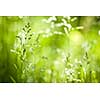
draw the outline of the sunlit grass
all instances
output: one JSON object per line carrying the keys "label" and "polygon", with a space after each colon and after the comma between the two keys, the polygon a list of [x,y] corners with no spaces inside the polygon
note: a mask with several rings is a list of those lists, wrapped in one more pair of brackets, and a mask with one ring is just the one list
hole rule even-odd
{"label": "sunlit grass", "polygon": [[5,34],[0,34],[0,54],[1,52],[0,59],[0,82],[41,82],[39,83],[46,82],[51,82],[56,83],[54,82],[65,83],[77,83],[100,82],[100,76],[99,78],[100,70],[100,49],[99,45],[100,39],[100,34],[99,29],[92,25],[93,22],[97,23],[96,22],[94,17],[82,17],[82,19],[79,19],[79,17],[61,16],[51,16],[53,17],[46,16],[48,17],[42,16],[38,17],[38,16],[31,17],[25,16],[21,16],[17,17],[3,17],[0,20],[1,23],[5,23],[1,31],[0,29],[0,32]]}

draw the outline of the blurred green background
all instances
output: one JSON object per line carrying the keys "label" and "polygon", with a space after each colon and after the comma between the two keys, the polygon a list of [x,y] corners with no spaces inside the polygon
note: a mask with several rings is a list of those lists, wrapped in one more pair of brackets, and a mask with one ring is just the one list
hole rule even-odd
{"label": "blurred green background", "polygon": [[100,82],[100,17],[98,16],[0,16],[0,82],[15,82],[19,83],[24,82],[31,82],[35,83],[39,82],[44,83],[44,82],[48,83],[49,82],[70,83],[74,82],[93,83]]}

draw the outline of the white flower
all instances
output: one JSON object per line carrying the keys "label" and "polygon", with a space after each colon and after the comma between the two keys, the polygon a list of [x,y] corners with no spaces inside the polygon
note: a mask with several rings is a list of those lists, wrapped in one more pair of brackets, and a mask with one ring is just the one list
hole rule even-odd
{"label": "white flower", "polygon": [[55,21],[57,20],[55,16],[51,16],[53,17],[48,18],[48,22]]}
{"label": "white flower", "polygon": [[51,32],[50,31],[49,27],[48,30],[47,28],[45,32],[47,33]]}
{"label": "white flower", "polygon": [[65,72],[68,76],[69,75],[72,73],[74,73],[74,70],[73,69],[69,69],[65,68]]}
{"label": "white flower", "polygon": [[90,49],[89,43],[88,45],[88,42],[85,42],[84,44],[83,42],[82,48],[86,49],[84,50],[87,51]]}

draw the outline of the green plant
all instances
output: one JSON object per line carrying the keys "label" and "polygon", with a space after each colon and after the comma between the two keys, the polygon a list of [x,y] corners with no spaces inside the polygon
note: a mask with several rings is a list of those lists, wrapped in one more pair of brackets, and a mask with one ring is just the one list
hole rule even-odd
{"label": "green plant", "polygon": [[[46,18],[48,19],[43,19],[43,23],[44,21],[46,25],[49,26],[48,29],[41,30],[38,32],[37,33],[33,32],[30,23],[27,23],[22,30],[16,37],[16,41],[14,46],[14,50],[10,50],[15,53],[17,58],[17,63],[13,65],[15,66],[17,71],[18,79],[21,82],[57,82],[74,83],[93,82],[97,82],[97,76],[94,62],[94,60],[92,64],[92,60],[93,60],[90,54],[91,48],[91,44],[92,46],[94,45],[89,42],[91,41],[88,42],[85,40],[80,31],[85,28],[81,27],[83,26],[74,25],[75,21],[77,21],[77,17],[63,16],[54,16],[50,17]],[[15,82],[16,81],[12,78],[14,77],[10,77],[13,82]]]}

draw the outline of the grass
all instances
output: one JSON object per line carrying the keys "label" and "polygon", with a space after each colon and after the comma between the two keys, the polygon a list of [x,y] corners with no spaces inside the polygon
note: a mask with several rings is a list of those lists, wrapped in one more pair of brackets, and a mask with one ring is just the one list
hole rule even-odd
{"label": "grass", "polygon": [[[10,71],[11,71],[9,76],[10,82],[15,82],[13,83],[20,82],[31,82],[38,83],[36,82],[43,83],[56,83],[54,82],[63,83],[95,83],[100,82],[99,73],[100,75],[99,66],[100,66],[99,59],[100,61],[99,52],[99,43],[100,41],[99,36],[95,27],[93,27],[93,29],[86,31],[87,27],[86,29],[84,25],[83,26],[78,24],[79,20],[78,17],[58,16],[56,16],[51,17],[46,17],[46,18],[42,20],[41,24],[38,22],[36,25],[40,24],[40,30],[35,31],[37,32],[32,31],[35,30],[32,26],[37,27],[32,24],[32,22],[28,22],[22,26],[19,31],[14,40],[14,45],[10,50],[10,52],[13,58],[13,62],[10,62],[12,66],[10,67]],[[15,71],[15,76],[14,74]]]}

